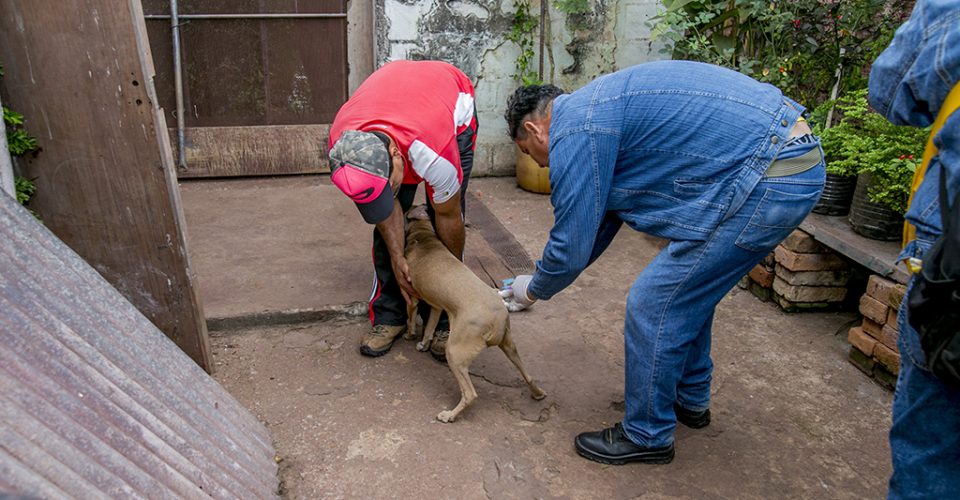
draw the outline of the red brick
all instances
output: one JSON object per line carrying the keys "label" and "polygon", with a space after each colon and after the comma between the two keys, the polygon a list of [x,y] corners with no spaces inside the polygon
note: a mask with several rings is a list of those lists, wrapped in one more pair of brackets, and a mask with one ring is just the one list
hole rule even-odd
{"label": "red brick", "polygon": [[847,262],[837,255],[833,253],[805,254],[792,251],[779,244],[774,251],[777,262],[790,271],[813,271],[844,270],[848,268]]}
{"label": "red brick", "polygon": [[850,275],[849,271],[790,271],[781,265],[777,265],[776,270],[776,275],[791,285],[818,286],[846,286],[849,280]]}
{"label": "red brick", "polygon": [[876,361],[869,355],[865,355],[856,348],[851,346],[848,359],[859,369],[869,376],[873,376],[873,372],[876,366]]}
{"label": "red brick", "polygon": [[875,344],[873,355],[876,360],[893,374],[895,375],[899,374],[900,354],[882,344]]}
{"label": "red brick", "polygon": [[881,343],[896,352],[898,352],[897,343],[898,331],[888,323],[882,327],[880,337],[876,337]]}
{"label": "red brick", "polygon": [[765,288],[756,283],[751,280],[749,287],[749,291],[755,296],[763,302],[767,302],[771,300],[772,293],[770,288]]}
{"label": "red brick", "polygon": [[889,304],[891,293],[898,283],[882,277],[878,275],[869,276],[866,288],[866,294],[879,301],[885,304]]}
{"label": "red brick", "polygon": [[902,301],[906,290],[906,286],[901,284],[897,284],[888,294],[888,298],[886,302],[890,307],[894,309],[899,310]]}
{"label": "red brick", "polygon": [[764,266],[770,269],[773,269],[776,263],[775,255],[774,252],[770,252],[761,262]]}
{"label": "red brick", "polygon": [[888,310],[887,319],[885,324],[890,325],[895,328],[897,328],[897,321],[898,309],[891,307]]}
{"label": "red brick", "polygon": [[879,344],[875,339],[866,334],[861,327],[852,327],[848,333],[848,342],[860,351],[868,356],[872,356],[874,352],[875,346]]}
{"label": "red brick", "polygon": [[775,275],[774,272],[766,268],[762,264],[758,264],[749,273],[750,278],[759,285],[764,288],[770,288],[773,283]]}
{"label": "red brick", "polygon": [[839,302],[843,300],[846,295],[847,289],[842,287],[793,286],[776,276],[773,285],[773,290],[778,294],[787,300],[793,302]]}
{"label": "red brick", "polygon": [[[775,303],[781,307],[784,312],[791,313],[817,311],[833,311],[840,310],[842,306],[843,302],[792,302],[775,293],[772,293],[772,298]],[[771,289],[759,289],[765,290],[769,293]]]}
{"label": "red brick", "polygon": [[896,386],[897,376],[890,373],[884,366],[875,363],[872,373],[874,381],[888,390],[894,391]]}
{"label": "red brick", "polygon": [[859,311],[866,317],[880,324],[884,324],[886,322],[888,306],[883,302],[879,301],[868,295],[864,295],[860,297],[859,307]]}
{"label": "red brick", "polygon": [[823,253],[825,248],[810,235],[803,231],[798,229],[789,235],[781,244],[789,250],[800,253]]}
{"label": "red brick", "polygon": [[881,340],[883,325],[876,322],[868,318],[864,317],[863,321],[861,326],[865,333],[866,333],[875,339]]}

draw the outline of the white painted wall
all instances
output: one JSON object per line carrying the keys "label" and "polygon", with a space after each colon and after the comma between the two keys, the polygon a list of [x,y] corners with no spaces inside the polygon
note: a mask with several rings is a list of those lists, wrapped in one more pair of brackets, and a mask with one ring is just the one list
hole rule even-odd
{"label": "white painted wall", "polygon": [[[507,98],[519,84],[513,78],[519,47],[505,39],[512,22],[513,0],[375,0],[375,59],[378,66],[388,61],[406,59],[440,59],[454,64],[472,78],[476,87],[480,131],[473,175],[514,175],[515,147],[507,136],[503,114]],[[551,7],[549,9],[544,58],[545,62],[544,80],[570,91],[580,87],[600,75],[647,61],[664,58],[659,45],[650,43],[648,20],[654,16],[660,3],[656,0],[592,0],[596,30],[581,33],[581,38],[588,38],[579,73],[562,74],[575,61],[565,48],[574,36],[567,28],[564,14]],[[533,0],[531,10],[539,14],[539,0]]]}

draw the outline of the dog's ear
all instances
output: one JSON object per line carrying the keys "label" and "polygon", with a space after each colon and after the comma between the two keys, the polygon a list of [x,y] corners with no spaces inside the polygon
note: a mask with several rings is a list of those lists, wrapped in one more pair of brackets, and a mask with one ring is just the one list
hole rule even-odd
{"label": "dog's ear", "polygon": [[428,220],[429,218],[428,213],[427,215],[426,205],[417,205],[412,207],[408,210],[406,214],[406,218],[408,221],[419,220]]}

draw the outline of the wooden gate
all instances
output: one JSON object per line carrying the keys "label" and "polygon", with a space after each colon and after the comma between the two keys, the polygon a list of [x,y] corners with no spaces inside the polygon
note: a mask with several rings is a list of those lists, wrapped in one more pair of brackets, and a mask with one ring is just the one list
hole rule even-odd
{"label": "wooden gate", "polygon": [[[326,144],[330,122],[347,97],[347,18],[345,0],[194,0],[190,1],[142,0],[157,77],[156,84],[160,105],[164,108],[178,164],[178,178],[314,173],[327,171]],[[182,102],[182,136],[177,131],[178,86]],[[180,53],[181,76],[179,86],[174,53]]]}

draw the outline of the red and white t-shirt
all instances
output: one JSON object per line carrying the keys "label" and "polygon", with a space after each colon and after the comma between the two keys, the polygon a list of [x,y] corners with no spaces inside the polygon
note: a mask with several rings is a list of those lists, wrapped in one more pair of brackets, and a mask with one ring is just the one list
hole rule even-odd
{"label": "red and white t-shirt", "polygon": [[475,127],[475,91],[468,77],[454,66],[440,61],[404,61],[390,62],[376,71],[362,84],[338,112],[331,127],[328,148],[332,148],[344,130],[383,131],[395,140],[404,157],[404,184],[416,184],[425,180],[428,195],[436,203],[446,202],[459,191],[463,176],[456,136],[468,127]]}

